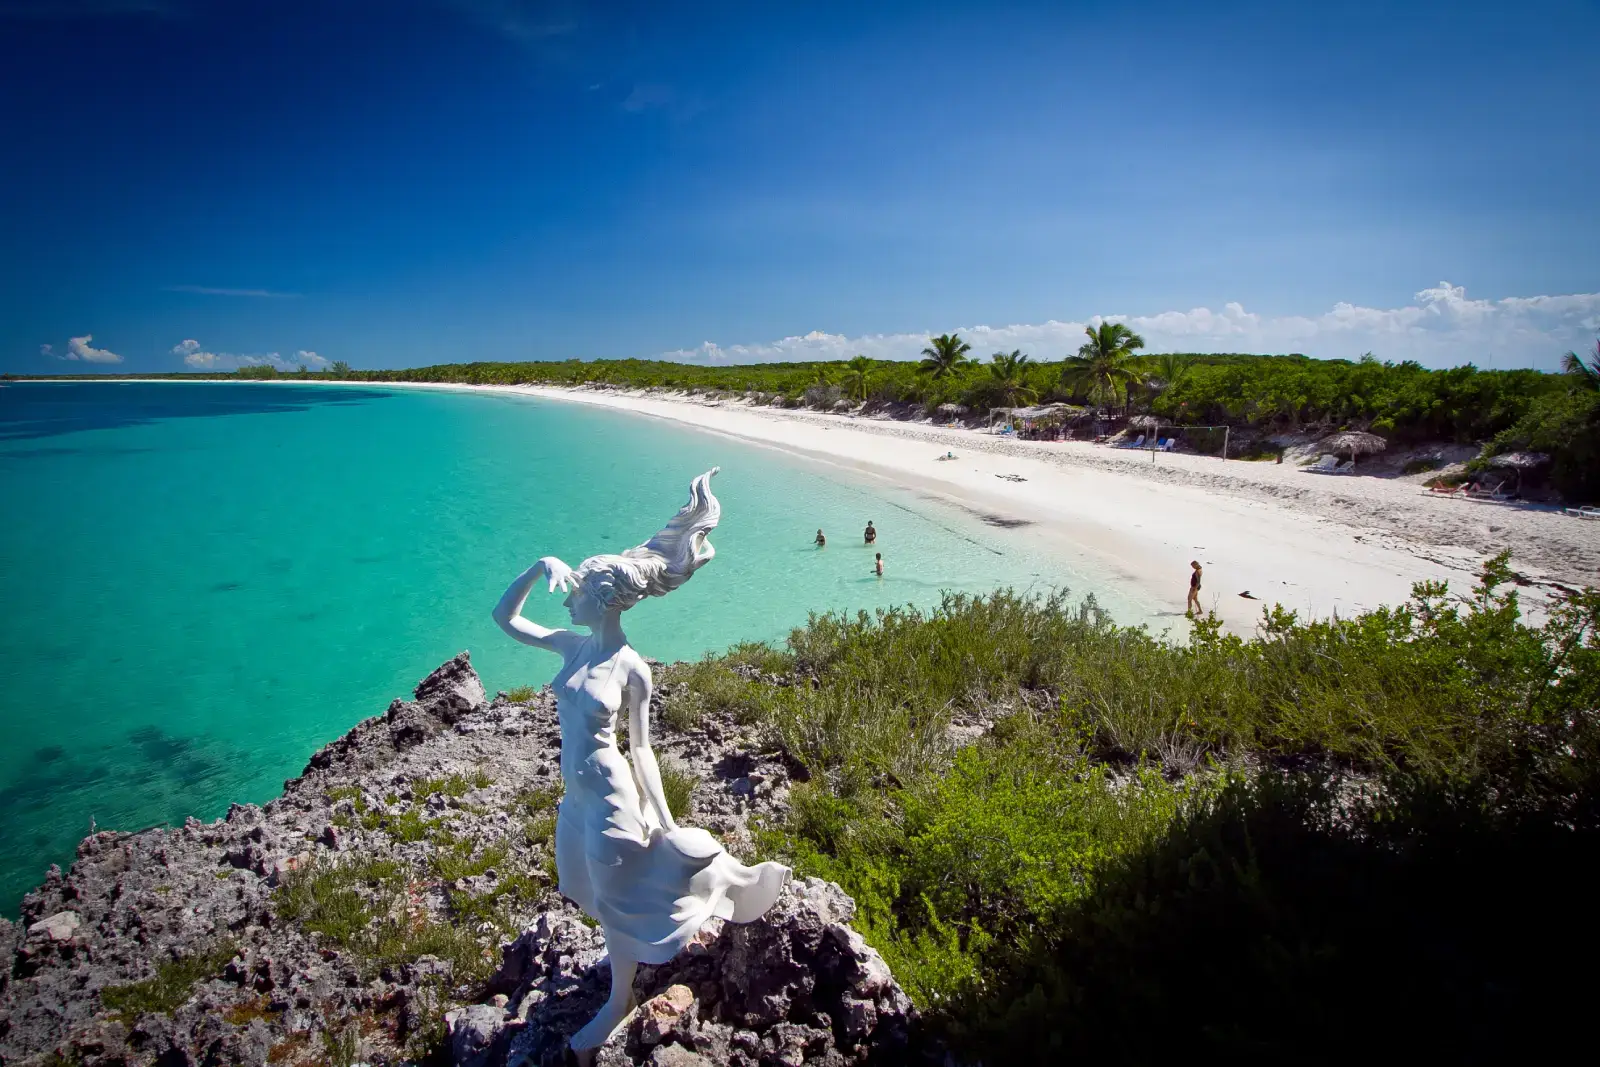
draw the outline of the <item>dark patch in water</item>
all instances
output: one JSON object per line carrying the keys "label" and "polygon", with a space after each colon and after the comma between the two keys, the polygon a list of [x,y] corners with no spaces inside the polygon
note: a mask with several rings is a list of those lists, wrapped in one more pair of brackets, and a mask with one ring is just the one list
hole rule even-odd
{"label": "dark patch in water", "polygon": [[42,773],[38,771],[31,771],[20,780],[0,790],[0,812],[8,812],[15,809],[36,810],[47,808],[51,805],[60,791],[68,784],[77,780],[77,776],[65,771],[52,773]]}
{"label": "dark patch in water", "polygon": [[321,611],[308,611],[299,613],[295,617],[297,622],[308,623],[313,621],[320,617]]}
{"label": "dark patch in water", "polygon": [[193,742],[186,738],[165,736],[158,727],[152,725],[135,729],[128,734],[130,741],[140,749],[146,761],[153,763],[165,764],[185,754],[193,747]]}
{"label": "dark patch in water", "polygon": [[243,582],[219,582],[212,585],[211,592],[224,592],[235,591],[243,587]]}
{"label": "dark patch in water", "polygon": [[221,768],[217,761],[207,758],[190,755],[178,760],[172,768],[173,775],[183,786],[190,787],[217,776]]}
{"label": "dark patch in water", "polygon": [[37,764],[45,764],[54,762],[64,757],[65,749],[60,746],[52,745],[36,749],[32,758]]}
{"label": "dark patch in water", "polygon": [[1008,518],[986,513],[980,513],[980,517],[984,523],[990,526],[1009,529],[1018,528],[1033,525],[1031,520]]}

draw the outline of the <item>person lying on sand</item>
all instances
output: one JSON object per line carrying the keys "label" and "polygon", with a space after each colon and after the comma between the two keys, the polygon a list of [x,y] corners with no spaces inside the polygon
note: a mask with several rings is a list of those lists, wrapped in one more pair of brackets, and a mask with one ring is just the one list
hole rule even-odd
{"label": "person lying on sand", "polygon": [[875,543],[877,536],[877,532],[873,524],[872,520],[869,520],[864,532],[864,540],[866,545],[870,546]]}
{"label": "person lying on sand", "polygon": [[1186,616],[1191,616],[1197,612],[1203,613],[1199,600],[1199,594],[1201,586],[1203,568],[1198,561],[1191,561],[1192,571],[1186,605]]}
{"label": "person lying on sand", "polygon": [[942,456],[936,458],[937,461],[943,461],[954,460],[957,458],[952,451],[947,451],[947,453]]}
{"label": "person lying on sand", "polygon": [[824,547],[826,544],[826,538],[823,530],[819,528],[815,537],[814,544],[818,547]]}

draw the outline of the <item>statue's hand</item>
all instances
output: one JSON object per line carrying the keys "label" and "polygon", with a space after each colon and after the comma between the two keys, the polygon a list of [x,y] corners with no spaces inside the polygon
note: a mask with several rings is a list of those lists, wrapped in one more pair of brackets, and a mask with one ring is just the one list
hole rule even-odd
{"label": "statue's hand", "polygon": [[577,586],[571,570],[563,561],[555,557],[542,557],[538,562],[543,568],[545,574],[548,579],[548,591],[553,592],[569,592]]}

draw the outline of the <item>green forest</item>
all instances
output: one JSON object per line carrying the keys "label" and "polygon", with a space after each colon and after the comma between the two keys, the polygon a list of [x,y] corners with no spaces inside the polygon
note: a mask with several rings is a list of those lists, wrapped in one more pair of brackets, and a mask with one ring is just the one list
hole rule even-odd
{"label": "green forest", "polygon": [[[636,359],[457,363],[396,370],[355,370],[340,362],[325,371],[285,374],[270,366],[246,367],[230,374],[159,376],[181,378],[333,379],[378,382],[432,382],[483,385],[533,384],[667,389],[744,396],[757,402],[823,409],[884,410],[903,415],[951,413],[979,419],[996,407],[1064,402],[1115,415],[1152,415],[1175,426],[1228,426],[1248,436],[1349,428],[1367,430],[1398,443],[1446,442],[1486,444],[1483,457],[1522,449],[1551,455],[1550,483],[1573,502],[1600,500],[1600,353],[1566,353],[1563,372],[1480,369],[1470,364],[1435,371],[1410,361],[1314,359],[1301,355],[1143,353],[1144,340],[1116,322],[1085,329],[1087,339],[1077,354],[1058,361],[1036,361],[1020,350],[981,357],[958,335],[933,336],[919,361],[884,361],[858,356],[847,361],[708,366]],[[1215,449],[1221,442],[1198,433],[1185,439],[1190,447]]]}

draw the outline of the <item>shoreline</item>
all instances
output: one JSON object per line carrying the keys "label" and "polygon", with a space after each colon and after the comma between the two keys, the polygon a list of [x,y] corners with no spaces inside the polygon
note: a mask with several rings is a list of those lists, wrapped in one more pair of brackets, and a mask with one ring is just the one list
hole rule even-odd
{"label": "shoreline", "polygon": [[[1556,510],[1430,497],[1420,487],[1425,477],[1318,476],[1291,464],[1261,463],[1197,455],[1132,452],[1081,442],[1030,442],[927,423],[752,405],[740,400],[710,400],[662,391],[441,383],[290,380],[234,383],[403,388],[500,394],[593,406],[667,421],[778,450],[916,491],[1037,539],[1038,549],[1090,565],[1159,607],[1148,621],[1153,629],[1182,618],[1191,558],[1206,566],[1201,601],[1232,633],[1251,634],[1264,608],[1277,603],[1303,617],[1351,614],[1405,601],[1416,581],[1445,580],[1458,595],[1471,588],[1483,559],[1510,548],[1526,608],[1537,618],[1562,589],[1592,584],[1600,566],[1600,524],[1574,523]],[[959,459],[945,464],[934,458],[952,449]]]}

